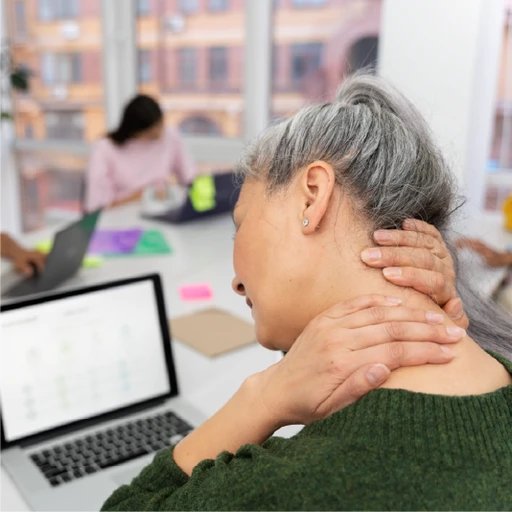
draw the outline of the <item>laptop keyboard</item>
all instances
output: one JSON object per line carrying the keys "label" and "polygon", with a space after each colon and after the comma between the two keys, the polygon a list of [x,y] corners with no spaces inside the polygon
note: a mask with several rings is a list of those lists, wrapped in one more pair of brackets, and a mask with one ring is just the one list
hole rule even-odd
{"label": "laptop keyboard", "polygon": [[56,445],[52,447],[31,455],[33,461],[48,480],[52,486],[57,486],[96,472],[158,451],[168,446],[175,445],[193,429],[189,424],[172,412],[166,412],[161,414],[127,423],[114,428],[106,429],[61,445]]}

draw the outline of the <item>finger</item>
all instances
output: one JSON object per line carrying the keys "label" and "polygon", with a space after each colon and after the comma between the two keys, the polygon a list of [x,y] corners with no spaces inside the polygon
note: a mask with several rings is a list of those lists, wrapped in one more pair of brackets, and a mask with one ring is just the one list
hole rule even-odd
{"label": "finger", "polygon": [[31,265],[26,261],[19,261],[15,263],[15,270],[18,272],[23,274],[27,276],[32,276],[33,272],[33,269]]}
{"label": "finger", "polygon": [[347,337],[347,333],[346,329],[333,329],[329,334],[329,340],[343,340],[343,336],[349,340],[340,342],[340,348],[354,350],[360,350],[374,345],[385,344],[396,341],[421,342],[433,342],[443,344],[457,342],[466,335],[465,330],[459,327],[451,326],[424,324],[416,322],[396,321],[362,327],[355,329],[350,332],[350,337]]}
{"label": "finger", "polygon": [[397,267],[383,268],[383,274],[386,279],[393,284],[405,287],[410,287],[433,298],[438,304],[443,305],[449,300],[456,297],[456,290],[453,282],[446,280],[444,274],[440,272],[408,267],[403,268]]}
{"label": "finger", "polygon": [[402,224],[402,228],[407,231],[414,231],[419,232],[437,239],[440,243],[444,245],[444,240],[442,236],[438,230],[432,225],[420,220],[414,219],[405,219]]}
{"label": "finger", "polygon": [[384,364],[374,364],[363,366],[357,370],[349,377],[334,391],[326,405],[329,409],[328,413],[332,413],[358,400],[366,394],[382,385],[387,379],[391,372]]}
{"label": "finger", "polygon": [[469,320],[465,313],[463,308],[463,304],[460,298],[450,299],[444,306],[443,309],[448,316],[459,326],[466,330],[469,326]]}
{"label": "finger", "polygon": [[345,351],[345,356],[340,354],[340,361],[343,357],[343,372],[349,375],[366,365],[379,363],[384,365],[391,370],[403,367],[414,366],[426,364],[444,364],[450,362],[455,356],[455,351],[448,347],[434,343],[408,342],[395,342],[372,347],[352,353],[349,357]]}
{"label": "finger", "polygon": [[413,267],[430,270],[434,270],[442,273],[444,269],[445,265],[441,259],[430,250],[424,248],[396,247],[380,247],[376,248],[365,249],[361,254],[362,259],[366,264],[375,268],[394,267]]}
{"label": "finger", "polygon": [[377,306],[353,313],[345,317],[340,321],[340,325],[344,328],[353,329],[395,321],[403,321],[423,323],[438,325],[443,323],[445,319],[444,315],[431,311],[402,307],[395,308],[381,307]]}
{"label": "finger", "polygon": [[31,258],[31,262],[35,265],[38,270],[38,271],[42,271],[44,267],[45,260],[44,255],[37,253],[35,253]]}
{"label": "finger", "polygon": [[448,257],[449,253],[444,243],[429,235],[419,232],[413,231],[391,230],[379,230],[374,233],[374,239],[379,245],[390,246],[396,246],[415,247],[427,249],[442,258]]}
{"label": "finger", "polygon": [[321,316],[333,319],[338,319],[357,311],[372,307],[380,306],[383,307],[398,306],[403,301],[399,298],[392,297],[376,294],[369,294],[354,298],[349,300],[343,301],[333,306],[324,312]]}

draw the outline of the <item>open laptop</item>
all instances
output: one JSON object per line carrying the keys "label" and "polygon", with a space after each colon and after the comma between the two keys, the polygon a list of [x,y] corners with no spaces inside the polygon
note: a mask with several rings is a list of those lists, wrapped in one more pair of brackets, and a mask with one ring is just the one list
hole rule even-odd
{"label": "open laptop", "polygon": [[199,212],[194,208],[189,194],[187,194],[182,204],[177,207],[172,208],[161,214],[143,214],[143,217],[171,223],[181,223],[204,218],[232,211],[238,199],[240,192],[240,187],[236,184],[233,173],[223,173],[213,175],[213,179],[215,187],[215,206],[211,209]]}
{"label": "open laptop", "polygon": [[150,275],[35,298],[2,306],[0,315],[1,345],[0,380],[2,463],[33,510],[99,510],[106,498],[120,485],[129,483],[153,458],[157,451],[176,443],[204,418],[179,397],[160,276]]}
{"label": "open laptop", "polygon": [[22,280],[2,291],[2,297],[13,298],[42,293],[52,290],[66,280],[75,275],[81,265],[97,223],[101,209],[92,213],[85,215],[78,221],[56,233],[51,250],[47,258],[43,271]]}

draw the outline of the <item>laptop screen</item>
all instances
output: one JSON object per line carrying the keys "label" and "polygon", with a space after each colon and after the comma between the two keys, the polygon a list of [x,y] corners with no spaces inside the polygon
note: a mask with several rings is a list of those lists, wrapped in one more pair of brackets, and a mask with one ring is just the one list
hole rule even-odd
{"label": "laptop screen", "polygon": [[161,332],[158,308],[153,281],[144,280],[2,312],[0,319],[1,336],[0,393],[5,441],[8,442],[164,395],[171,392]]}

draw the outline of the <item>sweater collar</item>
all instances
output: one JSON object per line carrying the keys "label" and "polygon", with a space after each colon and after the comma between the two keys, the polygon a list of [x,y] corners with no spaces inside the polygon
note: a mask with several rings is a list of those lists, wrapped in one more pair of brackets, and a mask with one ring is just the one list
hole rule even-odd
{"label": "sweater collar", "polygon": [[[366,451],[380,452],[385,458],[387,452],[399,450],[404,457],[428,459],[429,463],[455,465],[462,460],[497,465],[512,461],[512,384],[490,393],[467,396],[452,396],[434,395],[403,390],[379,389],[369,393],[357,402],[330,416],[305,428],[309,435],[331,435],[338,431],[344,445],[359,446]],[[504,358],[491,354],[499,360],[512,375],[512,363]]]}

